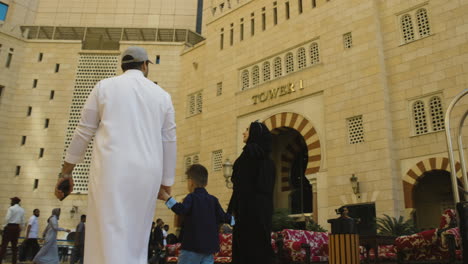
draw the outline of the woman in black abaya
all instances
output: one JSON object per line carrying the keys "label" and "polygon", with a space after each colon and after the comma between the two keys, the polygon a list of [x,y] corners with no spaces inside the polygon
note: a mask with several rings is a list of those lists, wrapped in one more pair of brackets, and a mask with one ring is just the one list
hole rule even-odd
{"label": "woman in black abaya", "polygon": [[234,164],[232,177],[233,187],[233,193],[227,211],[235,216],[236,223],[233,230],[233,243],[232,248],[233,252],[232,261],[233,264],[272,264],[273,252],[271,245],[271,236],[273,205],[273,191],[275,179],[275,166],[273,161],[270,157],[272,141],[272,136],[268,128],[262,123],[253,121],[244,133],[244,143],[246,143],[241,154]]}

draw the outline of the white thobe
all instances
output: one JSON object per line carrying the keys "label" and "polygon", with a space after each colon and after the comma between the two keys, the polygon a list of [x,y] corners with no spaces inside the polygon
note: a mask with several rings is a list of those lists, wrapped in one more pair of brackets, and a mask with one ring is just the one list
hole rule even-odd
{"label": "white thobe", "polygon": [[65,159],[69,163],[75,164],[82,161],[88,144],[95,133],[92,160],[89,177],[87,223],[84,264],[147,264],[148,240],[160,185],[172,186],[174,180],[176,153],[176,136],[173,106],[170,95],[157,85],[148,79],[138,70],[128,70],[124,74],[98,82],[88,98],[83,110],[81,120],[76,130]]}

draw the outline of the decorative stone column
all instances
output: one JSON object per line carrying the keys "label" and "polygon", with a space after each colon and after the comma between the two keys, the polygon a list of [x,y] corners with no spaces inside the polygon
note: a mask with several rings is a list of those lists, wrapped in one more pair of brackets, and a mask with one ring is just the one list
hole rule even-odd
{"label": "decorative stone column", "polygon": [[306,177],[309,181],[310,184],[312,188],[312,194],[313,192],[312,199],[313,199],[312,204],[313,215],[312,216],[315,223],[318,223],[318,204],[317,199],[318,201],[317,190],[317,174],[308,174],[310,175],[306,175]]}

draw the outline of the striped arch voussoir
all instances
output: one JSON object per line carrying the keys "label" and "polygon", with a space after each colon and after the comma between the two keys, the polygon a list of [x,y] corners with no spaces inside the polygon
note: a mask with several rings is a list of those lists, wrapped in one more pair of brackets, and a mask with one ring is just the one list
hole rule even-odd
{"label": "striped arch voussoir", "polygon": [[301,115],[296,113],[288,112],[284,112],[272,116],[264,120],[265,125],[271,130],[276,128],[287,127],[292,128],[299,132],[303,137],[306,143],[308,151],[308,156],[309,158],[306,171],[306,174],[310,174],[318,172],[320,170],[321,154],[321,147],[319,138],[317,132],[311,122]]}
{"label": "striped arch voussoir", "polygon": [[[414,202],[412,197],[412,193],[414,188],[415,183],[417,182],[418,178],[422,176],[425,172],[433,170],[441,170],[450,171],[450,167],[448,158],[444,157],[434,157],[421,161],[416,164],[410,169],[406,173],[403,178],[403,187],[405,204],[405,208],[414,208]],[[459,162],[456,162],[455,166],[458,179],[461,178],[461,166]]]}

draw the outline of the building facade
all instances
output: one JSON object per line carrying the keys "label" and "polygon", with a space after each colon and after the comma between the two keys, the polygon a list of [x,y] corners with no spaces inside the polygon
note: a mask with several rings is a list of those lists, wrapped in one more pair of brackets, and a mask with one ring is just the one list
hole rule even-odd
{"label": "building facade", "polygon": [[[174,194],[181,199],[187,194],[184,171],[189,164],[200,163],[209,169],[208,191],[218,197],[225,207],[229,201],[232,187],[222,171],[227,159],[232,163],[242,151],[242,133],[251,122],[257,120],[264,122],[274,133],[273,157],[277,165],[275,208],[286,208],[300,221],[309,216],[328,229],[327,219],[336,217],[334,209],[346,205],[379,217],[383,215],[413,217],[419,229],[437,225],[442,210],[453,206],[445,139],[444,114],[450,101],[468,85],[468,4],[463,1],[425,0],[386,1],[380,0],[244,0],[76,1],[40,0],[26,2],[0,0],[8,9],[0,31],[0,137],[0,200],[0,217],[5,214],[9,196],[20,196],[27,211],[39,208],[47,215],[53,207],[62,207],[64,224],[72,228],[79,218],[71,212],[86,213],[87,163],[81,165],[74,176],[77,183],[76,193],[62,202],[55,200],[52,192],[67,144],[87,95],[97,81],[120,73],[119,56],[128,45],[140,45],[146,48],[155,64],[151,66],[149,77],[171,93],[176,110],[178,145],[178,156]],[[174,216],[160,203],[156,215],[171,224]],[[466,107],[465,103],[454,111],[454,119],[459,118]],[[352,188],[351,178],[360,184]]]}

